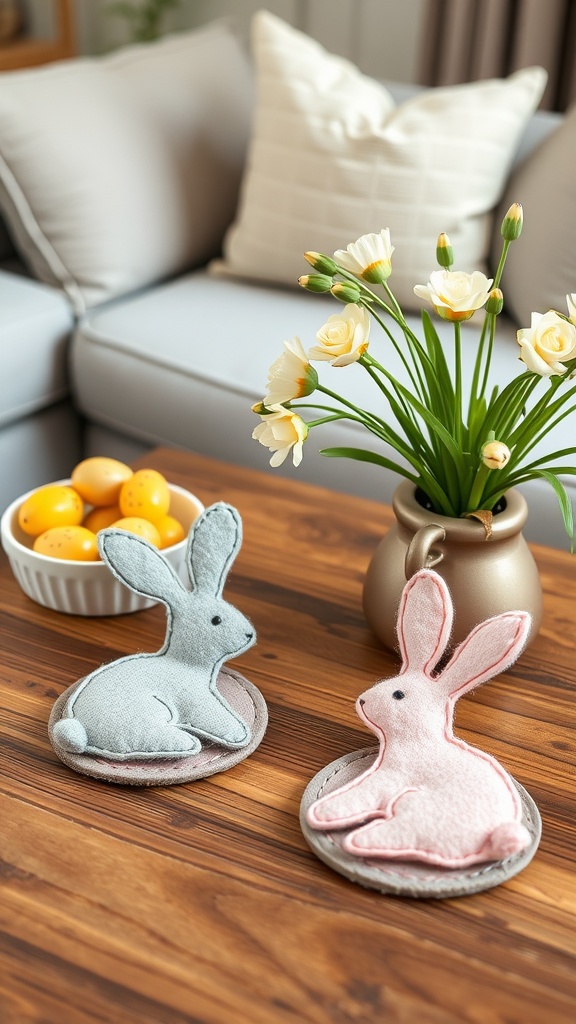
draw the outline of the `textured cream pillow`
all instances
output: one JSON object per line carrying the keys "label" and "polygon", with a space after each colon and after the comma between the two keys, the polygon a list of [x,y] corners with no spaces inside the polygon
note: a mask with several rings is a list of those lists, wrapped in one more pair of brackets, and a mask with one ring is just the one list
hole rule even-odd
{"label": "textured cream pillow", "polygon": [[77,312],[215,257],[236,208],[253,108],[252,72],[246,55],[228,25],[221,21],[199,31],[174,36],[157,43],[127,48],[105,58],[88,58],[58,63],[44,68],[0,74],[0,207],[20,253],[40,280],[65,288]]}
{"label": "textured cream pillow", "polygon": [[[576,154],[576,104],[566,115],[561,125],[534,150],[511,176],[500,211],[505,212],[513,201],[521,203],[524,211],[524,224],[521,237],[510,252],[503,275],[503,286],[506,310],[514,317],[520,327],[529,327],[532,312],[544,313],[551,308],[567,314],[566,295],[576,292],[576,174],[574,165]],[[492,261],[496,265],[499,253],[495,248]]]}
{"label": "textured cream pillow", "polygon": [[227,234],[221,271],[289,284],[307,269],[301,254],[308,249],[331,254],[366,233],[389,227],[395,248],[390,286],[406,308],[418,307],[412,285],[426,282],[435,266],[436,239],[441,230],[447,232],[455,250],[458,270],[486,270],[493,209],[500,197],[522,130],[539,101],[546,82],[546,71],[535,66],[516,73],[506,80],[492,80],[466,85],[425,91],[396,108],[387,89],[268,12],[259,12],[253,20],[253,46],[257,72],[257,110],[237,221]]}

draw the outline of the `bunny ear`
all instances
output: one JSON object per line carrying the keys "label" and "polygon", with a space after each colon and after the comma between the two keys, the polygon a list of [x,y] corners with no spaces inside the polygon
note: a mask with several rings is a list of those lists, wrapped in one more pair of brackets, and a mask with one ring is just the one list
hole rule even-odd
{"label": "bunny ear", "polygon": [[160,600],[167,604],[185,589],[175,571],[158,549],[140,537],[120,529],[112,528],[98,532],[98,546],[103,560],[117,579],[135,593]]}
{"label": "bunny ear", "polygon": [[508,668],[520,654],[527,640],[531,624],[531,617],[527,612],[515,611],[500,614],[478,625],[457,649],[445,669],[440,674],[439,679],[449,695],[456,699],[464,693]]}
{"label": "bunny ear", "polygon": [[190,536],[188,548],[188,558],[190,575],[193,586],[206,591],[217,597],[221,595],[228,572],[240,548],[242,541],[242,522],[239,514],[233,506],[220,502],[207,508],[196,522]]}
{"label": "bunny ear", "polygon": [[438,662],[448,642],[452,625],[453,610],[449,591],[443,579],[433,571],[424,569],[414,575],[404,587],[400,605],[397,628],[398,637],[403,663],[403,669],[418,670],[429,674]]}

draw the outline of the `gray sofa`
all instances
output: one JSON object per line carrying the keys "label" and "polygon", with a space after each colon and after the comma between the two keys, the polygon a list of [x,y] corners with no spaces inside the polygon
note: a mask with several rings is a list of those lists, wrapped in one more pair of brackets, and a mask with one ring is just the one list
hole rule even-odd
{"label": "gray sofa", "polygon": [[[0,204],[6,216],[7,232],[0,237],[0,331],[2,336],[0,390],[0,506],[32,487],[68,475],[76,461],[89,454],[107,454],[127,460],[159,443],[187,448],[231,462],[266,469],[269,455],[250,435],[257,421],[250,407],[263,397],[268,367],[281,352],[283,341],[297,334],[309,346],[320,326],[338,307],[336,300],[277,282],[218,273],[211,261],[221,254],[227,228],[234,219],[250,137],[254,100],[251,65],[225,25],[193,34],[211,66],[195,68],[196,96],[186,95],[187,106],[196,104],[195,127],[201,126],[206,149],[198,166],[192,201],[201,239],[194,251],[181,253],[174,267],[148,268],[139,281],[117,272],[112,290],[93,283],[80,300],[60,281],[45,252],[30,256],[30,240],[18,228],[23,215],[13,195],[0,191]],[[287,462],[275,472],[388,502],[399,479],[374,466],[320,457],[318,448],[333,445],[361,446],[364,440],[353,424],[335,423],[311,434],[298,470]],[[532,115],[516,150],[490,230],[495,240],[513,181],[561,129],[562,116],[541,112]],[[567,544],[553,492],[537,482],[526,487],[531,510],[526,535],[535,541],[563,547]],[[516,329],[523,322],[502,316],[494,358],[494,381],[503,383],[519,371]],[[346,395],[369,407],[375,400],[357,366],[349,368],[346,381]],[[0,151],[9,166],[5,143],[7,74],[0,77]],[[52,71],[25,73],[26,98],[46,84]],[[219,66],[209,51],[215,40],[211,32],[226,33],[227,60]],[[576,437],[575,414],[556,434],[556,448],[566,447],[566,436]],[[386,83],[400,105],[419,89]],[[464,326],[464,351],[471,354],[477,326]],[[388,353],[388,364],[401,378],[403,370]],[[307,248],[319,249],[312,224]],[[222,115],[225,93],[229,96],[232,114]],[[415,330],[420,330],[417,310],[410,315]],[[469,378],[472,360],[468,354],[464,372]],[[448,339],[449,325],[439,324]]]}

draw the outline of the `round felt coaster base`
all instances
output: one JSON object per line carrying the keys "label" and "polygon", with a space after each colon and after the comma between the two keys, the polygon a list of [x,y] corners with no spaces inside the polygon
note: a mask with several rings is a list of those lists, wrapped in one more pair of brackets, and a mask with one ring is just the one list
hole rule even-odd
{"label": "round felt coaster base", "polygon": [[245,759],[258,747],[266,730],[268,719],[267,705],[260,691],[240,674],[228,668],[220,670],[217,683],[219,691],[251,729],[251,740],[245,747],[232,749],[212,743],[206,743],[199,752],[176,758],[154,758],[129,761],[116,761],[88,754],[75,754],[63,749],[56,741],[53,732],[54,726],[61,718],[66,702],[80,681],[69,688],[56,700],[50,716],[48,728],[50,741],[57,756],[69,767],[80,773],[118,784],[141,786],[161,786],[188,782],[204,778],[228,769]]}
{"label": "round felt coaster base", "polygon": [[300,821],[303,835],[316,856],[331,868],[358,884],[388,894],[421,898],[447,898],[472,894],[495,886],[510,879],[530,863],[538,847],[541,833],[541,818],[537,807],[530,795],[512,778],[521,799],[523,810],[523,823],[532,837],[530,845],[520,852],[504,860],[476,864],[466,868],[447,869],[419,862],[356,857],[342,850],[342,842],[347,830],[323,832],[311,828],[306,820],[307,809],[320,797],[324,796],[350,781],[369,768],[379,751],[379,747],[370,747],[346,755],[334,761],[316,774],[307,787],[301,800]]}

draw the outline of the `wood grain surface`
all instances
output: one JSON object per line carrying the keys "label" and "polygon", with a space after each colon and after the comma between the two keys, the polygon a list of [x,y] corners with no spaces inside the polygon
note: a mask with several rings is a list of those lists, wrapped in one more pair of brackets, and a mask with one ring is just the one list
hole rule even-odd
{"label": "wood grain surface", "polygon": [[544,822],[541,846],[530,866],[503,886],[471,897],[443,901],[399,899],[363,890],[326,868],[309,850],[297,825],[300,796],[311,777],[332,759],[373,742],[353,712],[355,696],[374,681],[398,669],[397,659],[383,650],[364,624],[360,602],[362,581],[370,556],[392,517],[388,508],[277,477],[271,469],[259,474],[183,453],[160,450],[138,463],[162,470],[171,482],[190,487],[206,505],[222,498],[237,506],[244,520],[244,543],[225,592],[255,624],[259,643],[232,665],[259,687],[268,702],[271,723],[258,751],[230,771],[193,784],[147,790],[120,787],[76,775],[57,760],[47,740],[47,722],[54,699],[69,685],[104,661],[140,650],[156,650],[163,640],[165,620],[161,607],[114,619],[64,616],[35,604],[20,591],[2,554],[0,600],[0,1014],[1,1024],[197,1024],[381,1024],[563,1024],[576,1018],[576,823],[574,811],[576,733],[576,559],[563,552],[534,547],[544,586],[544,619],[539,637],[508,672],[459,701],[455,728],[465,739],[493,753],[536,799]]}

